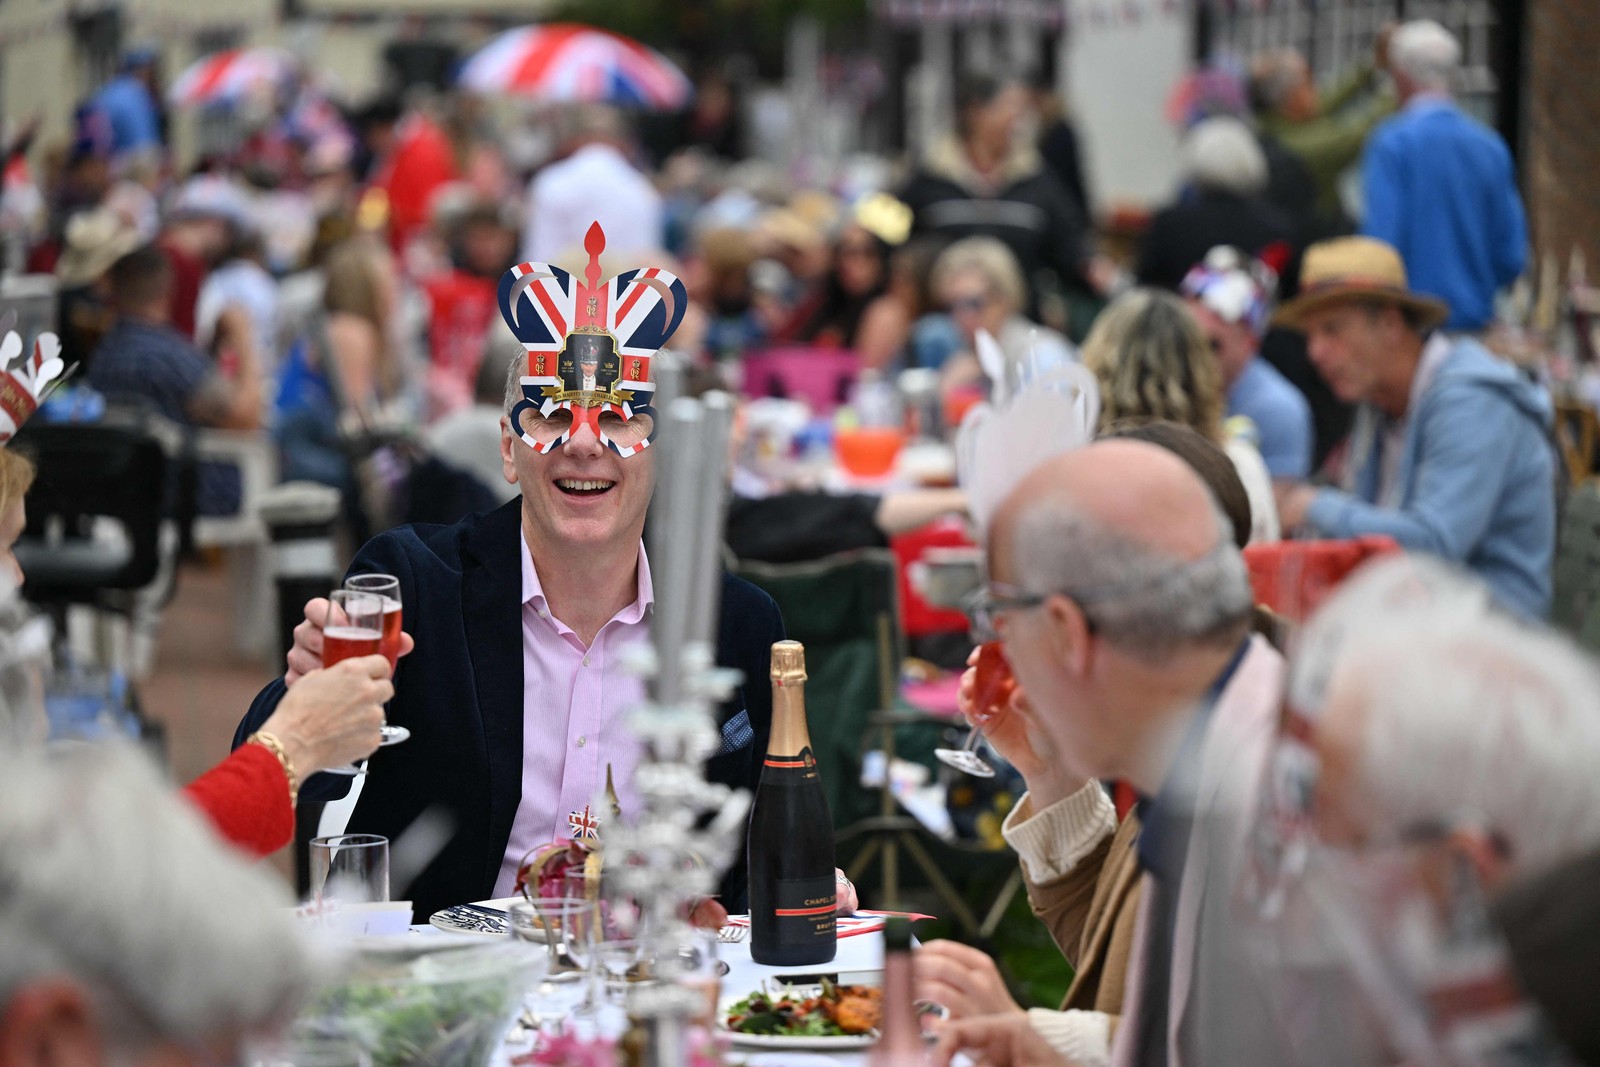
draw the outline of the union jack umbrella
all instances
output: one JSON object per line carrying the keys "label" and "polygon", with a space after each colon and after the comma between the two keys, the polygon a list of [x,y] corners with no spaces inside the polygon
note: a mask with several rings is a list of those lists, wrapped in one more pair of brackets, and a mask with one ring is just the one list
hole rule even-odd
{"label": "union jack umbrella", "polygon": [[515,28],[502,33],[464,62],[457,82],[461,87],[480,93],[524,96],[549,103],[606,103],[660,110],[676,110],[686,106],[692,95],[692,85],[683,71],[655,50],[626,37],[579,24],[566,23]]}
{"label": "union jack umbrella", "polygon": [[295,71],[295,58],[281,49],[260,47],[228,50],[208,55],[186,68],[173,82],[168,91],[168,98],[172,105],[192,107],[236,101],[258,91],[273,89],[282,84]]}
{"label": "union jack umbrella", "polygon": [[[585,249],[590,258],[582,279],[545,263],[525,263],[512,267],[502,277],[497,291],[502,316],[526,352],[525,374],[520,381],[524,398],[511,413],[512,426],[524,427],[524,415],[534,411],[547,420],[559,409],[571,412],[571,421],[563,433],[539,440],[522,429],[524,441],[543,454],[562,445],[582,422],[590,425],[601,442],[626,458],[645,449],[654,438],[653,385],[650,372],[651,358],[673,334],[687,309],[686,287],[676,276],[658,268],[628,270],[602,282],[599,258],[607,242],[597,221],[586,234]],[[576,378],[576,350],[589,352],[609,378],[586,389]],[[650,419],[648,435],[621,437],[608,432],[602,414],[619,415],[625,424],[642,415]]]}

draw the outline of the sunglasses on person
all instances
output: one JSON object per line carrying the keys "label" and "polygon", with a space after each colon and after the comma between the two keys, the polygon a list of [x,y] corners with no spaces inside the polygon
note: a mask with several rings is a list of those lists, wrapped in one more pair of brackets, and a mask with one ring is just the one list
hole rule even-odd
{"label": "sunglasses on person", "polygon": [[954,298],[946,301],[944,306],[952,313],[959,314],[963,313],[972,314],[980,313],[987,308],[991,301],[991,297],[986,294],[982,294]]}

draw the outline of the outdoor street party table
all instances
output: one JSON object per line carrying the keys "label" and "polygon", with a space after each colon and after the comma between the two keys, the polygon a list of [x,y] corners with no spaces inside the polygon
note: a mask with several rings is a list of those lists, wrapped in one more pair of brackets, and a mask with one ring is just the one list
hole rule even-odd
{"label": "outdoor street party table", "polygon": [[[772,967],[756,963],[751,957],[748,940],[717,944],[719,958],[728,964],[729,973],[721,979],[720,1011],[759,988],[763,981],[776,988],[778,975],[801,973],[841,973],[881,970],[884,948],[882,929],[878,928],[838,939],[836,957],[831,963],[814,967]],[[731,1049],[730,1062],[747,1064],[751,1067],[828,1067],[863,1064],[869,1059],[867,1050],[837,1052],[806,1050],[766,1051],[735,1046]],[[553,1012],[552,999],[569,998],[575,1004],[583,994],[583,982],[570,982],[546,992],[535,1008],[548,1016]],[[532,1040],[505,1043],[492,1062],[492,1067],[510,1067],[511,1059],[531,1048]],[[602,1025],[620,1032],[624,1020],[620,1011],[612,1011],[602,1021]],[[416,937],[453,937],[430,926],[412,927]]]}

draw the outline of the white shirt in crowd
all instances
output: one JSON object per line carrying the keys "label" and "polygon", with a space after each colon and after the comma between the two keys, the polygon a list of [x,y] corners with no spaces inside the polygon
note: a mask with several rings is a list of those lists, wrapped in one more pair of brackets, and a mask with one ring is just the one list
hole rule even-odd
{"label": "white shirt in crowd", "polygon": [[208,274],[199,292],[196,307],[196,341],[203,348],[208,348],[214,340],[219,317],[228,306],[240,306],[249,319],[264,373],[269,375],[277,368],[278,283],[269,272],[253,261],[235,258]]}
{"label": "white shirt in crowd", "polygon": [[663,242],[663,213],[661,197],[647,177],[637,170],[617,147],[604,143],[591,143],[537,173],[529,186],[522,254],[525,261],[550,263],[574,271],[581,271],[583,241],[591,222],[599,221],[607,236],[609,250],[660,248]]}

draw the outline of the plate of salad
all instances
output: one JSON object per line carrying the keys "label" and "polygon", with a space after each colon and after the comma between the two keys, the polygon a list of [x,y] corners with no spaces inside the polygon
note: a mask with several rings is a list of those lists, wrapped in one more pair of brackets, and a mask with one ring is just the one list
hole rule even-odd
{"label": "plate of salad", "polygon": [[751,1048],[776,1049],[823,1049],[839,1051],[871,1047],[877,1040],[882,1011],[882,989],[876,986],[838,985],[825,981],[819,986],[780,986],[776,991],[763,987],[729,1006],[723,1018],[723,1028],[734,1044]]}

